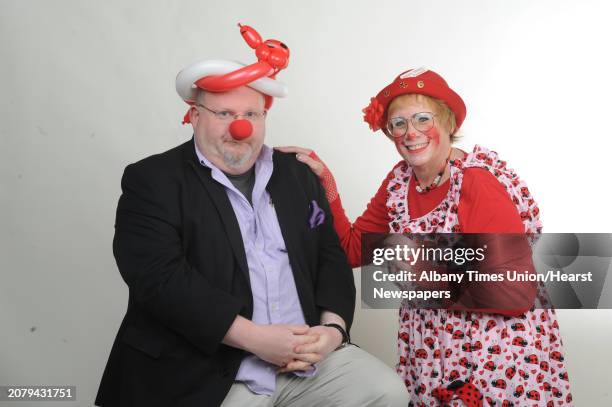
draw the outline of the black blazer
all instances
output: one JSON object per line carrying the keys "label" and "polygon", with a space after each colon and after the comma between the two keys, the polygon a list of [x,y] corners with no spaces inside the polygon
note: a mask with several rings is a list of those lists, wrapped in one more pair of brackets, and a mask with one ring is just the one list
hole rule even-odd
{"label": "black blazer", "polygon": [[[238,224],[224,187],[212,179],[210,170],[198,163],[193,139],[173,149],[127,166],[122,179],[122,192],[117,209],[113,249],[120,273],[129,288],[128,308],[112,347],[95,402],[98,406],[188,406],[199,407],[220,405],[229,390],[245,352],[222,344],[222,340],[236,316],[252,317],[253,308],[246,257]],[[341,316],[350,328],[355,307],[355,287],[352,273],[333,227],[333,221],[323,189],[314,174],[291,155],[275,151],[273,155],[274,170],[267,187],[275,207],[286,246],[300,301],[308,325],[318,325],[321,310],[329,310]],[[308,221],[313,199],[325,212],[325,222],[311,229]]]}

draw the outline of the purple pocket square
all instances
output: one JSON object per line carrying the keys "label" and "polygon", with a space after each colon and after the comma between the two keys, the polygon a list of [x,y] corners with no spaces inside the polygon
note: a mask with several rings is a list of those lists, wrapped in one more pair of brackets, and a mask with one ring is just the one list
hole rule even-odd
{"label": "purple pocket square", "polygon": [[325,219],[325,214],[324,212],[319,206],[315,200],[312,200],[310,205],[311,207],[311,213],[309,217],[309,224],[311,229],[323,224],[323,223]]}

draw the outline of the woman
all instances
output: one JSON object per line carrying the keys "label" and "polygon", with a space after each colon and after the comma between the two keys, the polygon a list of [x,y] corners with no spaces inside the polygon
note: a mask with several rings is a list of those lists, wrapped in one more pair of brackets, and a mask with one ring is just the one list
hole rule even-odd
{"label": "woman", "polygon": [[[402,159],[389,173],[361,216],[352,225],[346,217],[333,177],[323,163],[311,151],[297,147],[287,147],[280,150],[297,153],[297,159],[309,165],[322,180],[334,217],[334,225],[351,264],[355,267],[361,265],[361,237],[363,233],[399,232],[440,233],[452,232],[475,233],[526,233],[531,236],[541,233],[539,210],[524,182],[492,151],[476,145],[470,154],[451,146],[467,112],[462,98],[450,88],[442,77],[430,70],[418,69],[404,72],[375,96],[364,110],[364,119],[373,131],[382,130],[394,144]],[[416,309],[404,304],[400,307],[398,342],[399,360],[396,371],[404,380],[414,406],[447,405],[536,406],[568,405],[572,402],[566,370],[563,363],[562,347],[556,315],[553,310],[528,308],[520,310],[497,309],[487,312]]]}

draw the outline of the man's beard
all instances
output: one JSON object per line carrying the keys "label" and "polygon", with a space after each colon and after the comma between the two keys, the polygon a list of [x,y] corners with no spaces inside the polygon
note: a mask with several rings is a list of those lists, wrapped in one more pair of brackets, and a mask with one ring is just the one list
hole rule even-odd
{"label": "man's beard", "polygon": [[252,157],[253,151],[250,145],[248,151],[243,153],[237,153],[229,151],[222,147],[221,151],[224,163],[229,167],[234,169],[242,167]]}

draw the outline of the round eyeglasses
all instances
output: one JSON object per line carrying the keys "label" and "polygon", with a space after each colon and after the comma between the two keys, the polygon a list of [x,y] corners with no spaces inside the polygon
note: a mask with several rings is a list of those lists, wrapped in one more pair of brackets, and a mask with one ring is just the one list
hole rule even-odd
{"label": "round eyeglasses", "polygon": [[390,135],[395,138],[403,138],[407,133],[410,122],[415,130],[423,133],[431,129],[434,125],[434,117],[437,115],[430,112],[419,112],[412,115],[408,119],[400,116],[391,118],[388,121],[386,127]]}
{"label": "round eyeglasses", "polygon": [[244,113],[240,114],[229,110],[224,110],[216,111],[196,102],[194,106],[203,108],[204,109],[215,116],[218,120],[223,121],[227,121],[237,119],[240,117],[242,117],[252,122],[258,121],[264,118],[267,114],[267,110],[259,111],[248,111]]}

